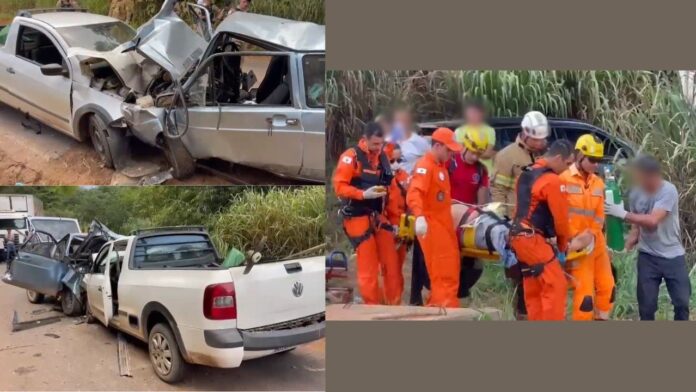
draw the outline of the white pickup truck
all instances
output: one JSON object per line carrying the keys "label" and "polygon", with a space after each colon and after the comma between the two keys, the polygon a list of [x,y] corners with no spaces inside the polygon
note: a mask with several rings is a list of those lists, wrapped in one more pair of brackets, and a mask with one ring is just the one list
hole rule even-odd
{"label": "white pickup truck", "polygon": [[324,280],[324,259],[320,257],[292,260],[247,262],[240,267],[224,268],[208,234],[201,228],[162,228],[135,232],[130,236],[106,243],[95,257],[90,269],[82,280],[86,292],[88,321],[98,320],[148,343],[151,362],[156,373],[163,381],[172,383],[180,380],[184,375],[187,363],[227,368],[239,367],[242,361],[287,351],[299,345],[320,339],[324,336],[325,323]]}

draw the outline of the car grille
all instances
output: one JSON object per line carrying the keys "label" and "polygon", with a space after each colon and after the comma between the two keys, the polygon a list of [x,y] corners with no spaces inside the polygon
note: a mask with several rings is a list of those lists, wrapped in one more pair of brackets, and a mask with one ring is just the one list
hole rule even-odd
{"label": "car grille", "polygon": [[306,317],[289,321],[251,329],[243,330],[241,331],[248,332],[274,331],[281,330],[292,329],[307,326],[325,321],[325,312]]}

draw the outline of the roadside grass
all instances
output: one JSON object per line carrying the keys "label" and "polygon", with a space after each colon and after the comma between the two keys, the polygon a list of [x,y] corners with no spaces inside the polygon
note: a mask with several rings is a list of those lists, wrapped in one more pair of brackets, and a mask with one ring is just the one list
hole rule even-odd
{"label": "roadside grass", "polygon": [[[243,251],[252,250],[258,251],[266,258],[284,258],[311,249],[311,252],[303,253],[302,257],[324,255],[324,230],[326,223],[325,195],[324,188],[316,186],[289,188],[274,188],[265,193],[246,190],[235,197],[228,208],[211,220],[211,232],[214,242],[223,256],[233,247]],[[264,246],[260,247],[263,238],[266,238]]]}
{"label": "roadside grass", "polygon": [[[294,20],[307,21],[323,24],[325,19],[324,0],[256,0],[252,2],[251,12],[280,17]],[[18,10],[42,8],[54,8],[57,0],[1,0],[0,5],[0,21],[9,21],[15,16]],[[133,16],[133,20],[128,22],[134,26],[138,26],[146,21],[160,9],[163,0],[134,0],[135,8]],[[110,5],[110,0],[80,0],[80,6],[87,9],[91,12],[105,15],[109,13]],[[224,5],[223,1],[216,1],[220,5]]]}

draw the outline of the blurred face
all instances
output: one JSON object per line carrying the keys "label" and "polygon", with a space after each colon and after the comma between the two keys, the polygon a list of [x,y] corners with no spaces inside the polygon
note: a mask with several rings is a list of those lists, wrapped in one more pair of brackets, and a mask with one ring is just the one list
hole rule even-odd
{"label": "blurred face", "polygon": [[400,149],[394,149],[392,153],[392,161],[397,162],[401,161],[402,157],[402,153]]}
{"label": "blurred face", "polygon": [[372,136],[366,139],[367,143],[368,150],[373,153],[377,153],[381,152],[384,144],[384,138],[380,136]]}
{"label": "blurred face", "polygon": [[399,110],[393,113],[393,119],[394,123],[400,124],[405,128],[404,130],[410,135],[412,128],[413,122],[413,118],[410,112],[405,110]]}
{"label": "blurred face", "polygon": [[248,0],[240,0],[238,4],[238,8],[243,11],[247,12],[250,6],[250,1]]}
{"label": "blurred face", "polygon": [[434,155],[439,162],[445,162],[451,159],[454,155],[452,151],[448,149],[445,145],[435,142],[432,147],[432,150]]}
{"label": "blurred face", "polygon": [[467,124],[476,125],[482,124],[485,120],[485,113],[478,108],[474,107],[467,107],[464,112],[464,117]]}
{"label": "blurred face", "polygon": [[649,192],[654,192],[659,188],[661,180],[661,176],[658,174],[644,172],[637,169],[632,170],[632,176],[636,184],[641,188]]}
{"label": "blurred face", "polygon": [[468,150],[464,150],[462,153],[462,159],[469,164],[473,164],[477,162],[479,159],[479,154],[475,152]]}
{"label": "blurred face", "polygon": [[580,167],[583,172],[588,173],[597,173],[601,159],[592,157],[580,157]]}
{"label": "blurred face", "polygon": [[529,137],[526,137],[525,142],[528,148],[534,152],[542,152],[546,149],[547,143],[546,139],[537,139]]}

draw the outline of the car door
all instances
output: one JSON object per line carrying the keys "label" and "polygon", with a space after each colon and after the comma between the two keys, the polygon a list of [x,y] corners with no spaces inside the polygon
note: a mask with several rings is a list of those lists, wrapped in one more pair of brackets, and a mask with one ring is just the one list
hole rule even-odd
{"label": "car door", "polygon": [[[17,40],[15,46],[14,56],[8,56],[6,69],[0,71],[7,73],[8,89],[17,99],[18,108],[52,127],[63,132],[72,133],[71,126],[71,101],[70,96],[72,83],[67,64],[65,51],[54,36],[42,27],[22,22],[19,27]],[[47,76],[42,73],[41,66],[56,64],[63,65],[67,71],[67,75]]]}
{"label": "car door", "polygon": [[[105,275],[108,273],[108,266],[109,256],[113,245],[110,243],[103,246],[95,258],[89,273],[85,275],[84,279],[89,307],[92,315],[101,321],[104,325],[108,325],[108,321],[110,317],[106,317],[109,309],[113,313],[112,304],[108,301],[108,306],[105,306],[105,298],[108,293],[110,302],[110,285],[104,283],[109,283],[108,276]],[[108,287],[107,293],[104,293],[104,286]]]}
{"label": "car door", "polygon": [[62,289],[62,279],[69,269],[60,259],[59,255],[55,254],[57,247],[55,239],[48,233],[38,231],[31,234],[27,240],[18,250],[17,256],[9,268],[10,275],[2,278],[5,283],[29,290],[48,295],[57,295]]}
{"label": "car door", "polygon": [[[302,120],[302,110],[293,90],[298,82],[297,69],[290,64],[290,54],[275,52],[233,52],[211,56],[205,61],[185,88],[189,101],[187,108],[188,123],[183,141],[189,151],[197,159],[215,158],[263,169],[289,176],[299,176],[302,162],[304,132]],[[259,83],[245,86],[241,80],[250,70],[261,76]],[[228,64],[237,62],[240,66],[233,71],[227,70]],[[239,78],[230,77],[236,73]],[[253,98],[254,90],[258,95]]]}
{"label": "car door", "polygon": [[324,181],[326,174],[326,155],[325,90],[325,54],[308,54],[303,56],[298,56],[298,64],[301,68],[299,73],[302,77],[300,89],[305,108],[302,115],[303,131],[303,158],[301,172],[301,176],[310,179]]}

